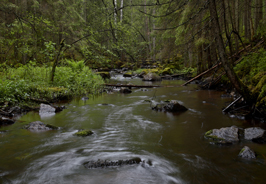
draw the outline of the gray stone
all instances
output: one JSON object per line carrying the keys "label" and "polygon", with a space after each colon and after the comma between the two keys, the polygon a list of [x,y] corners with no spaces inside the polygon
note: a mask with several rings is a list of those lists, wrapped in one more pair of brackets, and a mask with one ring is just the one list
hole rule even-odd
{"label": "gray stone", "polygon": [[53,107],[49,105],[45,104],[40,104],[40,108],[39,113],[42,114],[51,113],[55,113],[56,109]]}
{"label": "gray stone", "polygon": [[249,147],[245,146],[240,152],[238,156],[242,158],[249,159],[255,159],[256,157],[256,155],[254,151],[252,151]]}
{"label": "gray stone", "polygon": [[234,126],[230,127],[226,127],[219,129],[214,129],[209,131],[205,133],[205,137],[214,140],[214,143],[221,144],[226,144],[230,143],[237,142],[239,141],[238,134],[238,128]]}
{"label": "gray stone", "polygon": [[257,141],[258,140],[264,140],[265,138],[265,130],[259,127],[252,127],[250,128],[246,128],[244,132],[244,138],[247,140]]}

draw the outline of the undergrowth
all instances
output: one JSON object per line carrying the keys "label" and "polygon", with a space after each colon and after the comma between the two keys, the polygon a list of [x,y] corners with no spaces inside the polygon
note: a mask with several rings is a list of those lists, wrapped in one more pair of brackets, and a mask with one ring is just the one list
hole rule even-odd
{"label": "undergrowth", "polygon": [[5,65],[5,64],[0,65],[0,103],[8,102],[15,103],[21,103],[33,98],[49,100],[64,96],[73,96],[87,94],[94,94],[99,93],[101,89],[104,82],[102,78],[94,73],[89,67],[85,66],[83,61],[76,62],[72,60],[67,60],[64,65],[56,67],[55,75],[53,84],[49,80],[50,78],[51,66],[39,66],[34,62],[28,62],[28,64],[24,65],[17,66],[17,68]]}
{"label": "undergrowth", "polygon": [[266,110],[266,104],[265,106],[266,98],[266,51],[262,48],[256,52],[244,57],[243,61],[236,65],[234,68],[236,72],[239,77],[249,88],[253,95],[257,97],[257,101],[256,106],[258,107],[262,107]]}

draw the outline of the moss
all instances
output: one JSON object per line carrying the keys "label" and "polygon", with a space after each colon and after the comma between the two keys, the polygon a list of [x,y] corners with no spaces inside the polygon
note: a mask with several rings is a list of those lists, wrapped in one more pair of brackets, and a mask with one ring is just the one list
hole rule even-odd
{"label": "moss", "polygon": [[97,72],[98,76],[99,75],[104,79],[110,79],[111,77],[110,73],[108,72]]}
{"label": "moss", "polygon": [[74,135],[83,137],[88,136],[93,134],[94,133],[90,130],[81,130],[77,132],[74,134]]}
{"label": "moss", "polygon": [[205,135],[206,136],[210,136],[212,134],[213,130],[210,130],[206,132]]}
{"label": "moss", "polygon": [[46,123],[46,127],[50,128],[54,130],[58,130],[59,128],[53,125],[47,124]]}
{"label": "moss", "polygon": [[217,144],[218,143],[222,143],[222,141],[226,141],[225,140],[214,135],[212,135],[213,131],[214,130],[210,130],[205,133],[205,137],[212,140],[213,142]]}
{"label": "moss", "polygon": [[241,149],[241,150],[239,154],[243,153],[245,150],[245,148]]}

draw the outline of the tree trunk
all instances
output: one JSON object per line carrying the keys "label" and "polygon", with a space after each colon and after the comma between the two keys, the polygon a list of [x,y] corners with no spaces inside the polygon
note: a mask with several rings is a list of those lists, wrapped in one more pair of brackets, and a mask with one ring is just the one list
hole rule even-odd
{"label": "tree trunk", "polygon": [[222,37],[222,33],[220,27],[217,13],[215,0],[210,0],[209,7],[210,15],[213,23],[212,26],[214,26],[215,34],[216,38],[216,42],[220,58],[224,69],[227,75],[227,76],[232,84],[236,89],[244,98],[248,104],[252,105],[254,103],[250,92],[246,86],[242,83],[235,73],[232,66],[228,60],[228,58],[227,58],[224,46],[224,42]]}
{"label": "tree trunk", "polygon": [[256,34],[256,32],[260,22],[261,21],[263,17],[263,13],[262,9],[263,5],[263,1],[261,0],[256,0],[255,15],[255,27],[254,29]]}
{"label": "tree trunk", "polygon": [[116,26],[117,22],[117,0],[115,0],[113,1],[114,5],[114,23]]}
{"label": "tree trunk", "polygon": [[250,42],[251,38],[251,28],[250,23],[251,15],[250,0],[245,0],[245,5],[244,20],[245,30],[245,34],[246,40],[247,38]]}
{"label": "tree trunk", "polygon": [[120,12],[120,22],[124,21],[123,20],[123,0],[121,0],[121,2],[120,9],[121,7]]}

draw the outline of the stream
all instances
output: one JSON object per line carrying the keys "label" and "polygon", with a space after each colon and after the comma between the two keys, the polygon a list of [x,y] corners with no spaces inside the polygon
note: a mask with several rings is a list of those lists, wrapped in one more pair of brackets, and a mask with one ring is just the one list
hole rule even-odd
{"label": "stream", "polygon": [[[130,79],[117,75],[111,79],[110,83],[130,83],[138,85],[152,85],[175,86],[171,87],[152,88],[145,91],[138,89],[132,89],[132,94],[124,94],[117,92],[102,95],[85,100],[75,99],[66,105],[66,109],[55,115],[41,118],[37,112],[31,112],[23,116],[13,125],[0,128],[0,183],[29,184],[47,183],[82,184],[136,184],[215,183],[265,183],[266,155],[266,145],[253,143],[248,141],[226,146],[212,145],[204,137],[205,132],[211,129],[235,125],[242,128],[253,126],[250,122],[225,115],[222,110],[226,103],[230,102],[232,98],[220,98],[224,92],[202,90],[198,90],[194,83],[184,87],[179,86],[185,81],[177,80],[166,80],[152,83],[144,82],[139,79]],[[190,110],[177,114],[153,111],[149,103],[144,101],[152,98],[158,101],[171,99],[176,100]],[[83,163],[93,160],[125,160],[138,157],[143,161],[139,164],[125,165],[117,167],[96,168],[90,169],[84,167]],[[39,121],[60,127],[62,129],[43,132],[32,132],[21,128],[32,121]],[[247,160],[238,158],[238,154],[244,146],[248,146],[258,154],[258,158],[254,160]],[[87,137],[79,137],[72,135],[82,128],[92,130],[94,134]]]}

